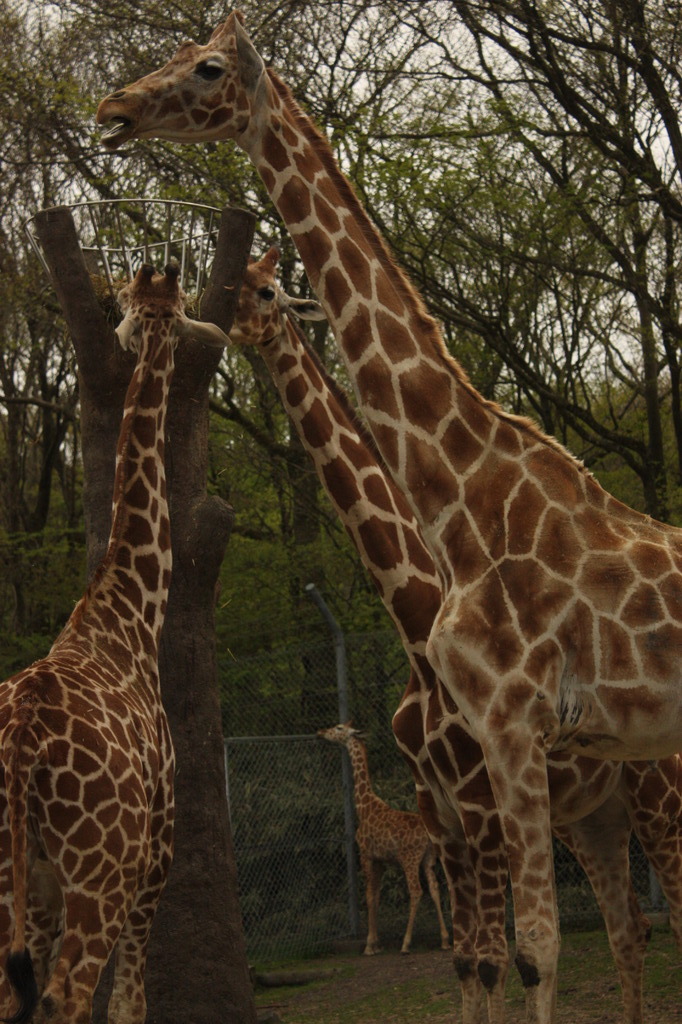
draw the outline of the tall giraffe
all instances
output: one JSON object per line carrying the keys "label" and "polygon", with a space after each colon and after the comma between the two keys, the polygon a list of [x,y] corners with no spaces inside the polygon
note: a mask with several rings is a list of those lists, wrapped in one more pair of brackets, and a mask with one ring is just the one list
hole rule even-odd
{"label": "tall giraffe", "polygon": [[93,993],[110,953],[116,948],[115,974],[108,1014],[109,1024],[142,1024],[145,1019],[144,969],[149,932],[172,859],[174,752],[160,693],[157,658],[171,574],[170,528],[165,488],[164,439],[167,403],[178,336],[192,337],[221,346],[228,340],[219,328],[187,320],[176,267],[168,266],[163,276],[145,264],[117,298],[126,315],[116,331],[123,348],[139,352],[126,397],[117,451],[110,538],[103,560],[48,655],[0,685],[0,759],[3,776],[0,834],[0,945],[8,951],[6,972],[0,982],[0,1006],[16,1006],[11,1022],[48,1019],[58,1024],[90,1024]]}
{"label": "tall giraffe", "polygon": [[398,863],[402,869],[407,883],[410,904],[408,921],[400,952],[406,955],[410,950],[414,923],[421,898],[420,865],[424,870],[430,894],[435,906],[440,927],[441,949],[449,949],[449,938],[441,907],[439,886],[434,870],[437,854],[419,814],[390,807],[372,789],[366,746],[360,737],[361,733],[348,722],[317,731],[319,736],[330,742],[341,744],[348,751],[353,774],[354,798],[357,820],[356,838],[362,871],[366,882],[366,898],[368,926],[365,954],[372,955],[379,951],[378,916],[382,872],[386,863]]}
{"label": "tall giraffe", "polygon": [[288,87],[263,62],[234,12],[203,47],[187,41],[165,67],[102,100],[96,117],[108,127],[102,140],[112,150],[131,137],[158,137],[181,142],[232,138],[252,160],[296,244],[312,286],[325,308],[369,427],[392,475],[410,501],[443,583],[444,599],[428,640],[427,657],[471,727],[484,753],[508,859],[515,911],[516,963],[526,990],[527,1014],[537,1024],[551,1023],[555,998],[559,933],[552,856],[546,753],[563,749],[622,760],[665,757],[682,747],[682,697],[677,652],[682,641],[682,532],[632,511],[606,493],[580,463],[528,421],[510,416],[481,397],[446,350],[440,332],[341,173],[326,140],[297,105]]}
{"label": "tall giraffe", "polygon": [[[279,251],[274,247],[246,270],[229,341],[258,347],[288,413],[345,528],[359,552],[399,632],[412,667],[412,677],[394,717],[394,732],[414,775],[422,816],[438,848],[451,891],[454,960],[461,980],[464,1024],[481,1021],[480,982],[486,982],[491,1023],[503,1020],[506,969],[504,929],[506,866],[492,860],[491,845],[499,844],[496,813],[481,749],[423,656],[431,624],[440,607],[440,589],[436,569],[409,506],[380,463],[343,391],[335,384],[295,328],[291,318],[319,319],[319,303],[285,296],[276,279]],[[676,755],[656,765],[631,763],[603,763],[562,753],[548,756],[553,830],[575,854],[590,879],[608,928],[609,939],[620,974],[627,1024],[640,1024],[642,1017],[642,973],[648,923],[640,913],[629,880],[628,840],[633,825],[667,895],[678,945],[682,951],[682,760]],[[479,821],[474,851],[466,849],[460,822],[464,814]],[[497,939],[503,970],[494,972],[491,936]],[[478,972],[473,970],[474,951],[478,953]],[[443,744],[449,745],[448,757],[443,757]]]}

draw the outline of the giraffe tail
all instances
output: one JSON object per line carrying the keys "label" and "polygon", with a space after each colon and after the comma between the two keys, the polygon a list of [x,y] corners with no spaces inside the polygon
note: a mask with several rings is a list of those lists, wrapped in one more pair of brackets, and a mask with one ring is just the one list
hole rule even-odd
{"label": "giraffe tail", "polygon": [[7,977],[19,1000],[18,1010],[10,1017],[0,1018],[6,1024],[25,1024],[32,1019],[34,1011],[38,1002],[38,992],[30,953],[26,947],[20,951],[10,953],[5,966]]}
{"label": "giraffe tail", "polygon": [[4,764],[6,790],[11,838],[14,923],[9,955],[5,966],[7,977],[18,1001],[18,1007],[12,1016],[0,1019],[5,1024],[24,1024],[31,1020],[39,998],[31,956],[26,944],[27,895],[28,885],[27,844],[28,789],[32,769],[40,757],[40,746],[33,731],[24,721],[9,736],[7,729],[2,739],[2,760]]}

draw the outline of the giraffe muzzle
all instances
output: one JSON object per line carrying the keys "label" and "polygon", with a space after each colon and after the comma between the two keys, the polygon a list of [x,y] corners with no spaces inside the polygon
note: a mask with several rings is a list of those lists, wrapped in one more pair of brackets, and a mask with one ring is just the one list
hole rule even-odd
{"label": "giraffe muzzle", "polygon": [[133,134],[133,124],[130,119],[122,116],[114,116],[108,123],[104,129],[101,136],[101,141],[104,146],[111,149],[117,148],[123,142]]}

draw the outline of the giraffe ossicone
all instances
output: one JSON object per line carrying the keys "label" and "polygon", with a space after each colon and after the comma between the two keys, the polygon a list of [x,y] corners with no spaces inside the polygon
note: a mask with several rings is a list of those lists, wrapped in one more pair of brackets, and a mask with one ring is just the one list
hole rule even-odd
{"label": "giraffe ossicone", "polygon": [[4,783],[0,790],[0,948],[9,955],[0,975],[0,1008],[14,1024],[49,1020],[59,1024],[87,1024],[91,1021],[93,992],[110,954],[115,956],[114,981],[108,1009],[108,1024],[143,1024],[146,1016],[144,973],[150,929],[172,860],[174,751],[159,688],[158,651],[170,583],[172,563],[164,462],[166,412],[178,334],[198,335],[212,344],[227,344],[227,335],[188,325],[176,269],[169,267],[163,276],[146,264],[119,294],[127,319],[119,333],[123,344],[139,352],[125,399],[117,450],[109,544],[93,578],[46,657],[0,684],[0,768]]}
{"label": "giraffe ossicone", "polygon": [[602,759],[632,760],[667,757],[682,748],[682,681],[678,664],[682,639],[682,532],[628,509],[604,491],[582,465],[528,421],[507,414],[477,393],[446,349],[441,334],[341,172],[325,138],[302,111],[284,82],[264,64],[235,13],[216,29],[206,46],[185,42],[168,65],[102,101],[97,114],[100,124],[117,125],[104,142],[112,149],[130,137],[159,137],[182,142],[232,138],[251,158],[296,244],[314,291],[324,307],[368,425],[384,461],[410,503],[444,586],[443,600],[429,637],[426,656],[483,750],[508,858],[514,904],[518,963],[526,989],[529,1016],[538,1024],[550,1024],[555,1004],[559,927],[554,884],[547,753],[565,750]]}

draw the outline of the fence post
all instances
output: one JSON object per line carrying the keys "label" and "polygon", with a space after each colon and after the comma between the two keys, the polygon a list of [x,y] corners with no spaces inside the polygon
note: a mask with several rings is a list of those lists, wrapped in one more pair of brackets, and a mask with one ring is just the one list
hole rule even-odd
{"label": "fence post", "polygon": [[[352,936],[358,937],[360,929],[358,906],[358,884],[355,851],[355,822],[352,771],[348,754],[344,749],[342,761],[342,773],[344,800],[345,841],[349,894],[349,922]],[[313,602],[318,608],[329,627],[334,643],[336,660],[339,722],[344,724],[349,718],[347,664],[345,640],[341,629],[314,583],[308,583],[304,589]]]}
{"label": "fence post", "polygon": [[667,909],[667,902],[665,898],[659,881],[651,865],[649,863],[649,895],[651,907],[654,910],[659,911]]}

